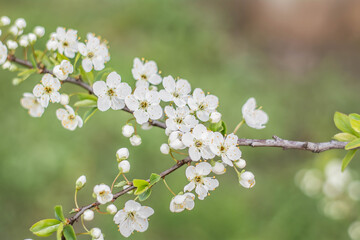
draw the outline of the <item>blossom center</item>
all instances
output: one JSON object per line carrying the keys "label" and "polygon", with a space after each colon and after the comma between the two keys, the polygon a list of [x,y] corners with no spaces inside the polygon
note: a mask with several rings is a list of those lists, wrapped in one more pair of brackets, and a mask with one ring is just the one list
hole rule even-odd
{"label": "blossom center", "polygon": [[179,93],[175,92],[174,91],[173,95],[176,99],[177,98],[180,96]]}
{"label": "blossom center", "polygon": [[44,89],[46,93],[50,94],[52,92],[52,88],[50,87],[45,87],[45,89]]}
{"label": "blossom center", "polygon": [[181,118],[176,118],[175,121],[177,124],[181,124],[183,121],[183,119]]}
{"label": "blossom center", "polygon": [[140,108],[145,110],[146,109],[148,108],[149,104],[147,101],[142,101],[140,104]]}
{"label": "blossom center", "polygon": [[69,46],[69,44],[66,40],[64,43],[63,41],[63,46],[65,47]]}
{"label": "blossom center", "polygon": [[141,77],[141,79],[146,80],[147,80],[147,76],[144,74],[142,74]]}
{"label": "blossom center", "polygon": [[114,96],[115,94],[115,92],[112,88],[108,90],[107,93],[109,96]]}
{"label": "blossom center", "polygon": [[223,152],[226,150],[225,146],[221,145],[220,147],[220,151]]}
{"label": "blossom center", "polygon": [[195,178],[195,182],[198,183],[202,183],[202,177],[200,176],[196,176]]}
{"label": "blossom center", "polygon": [[203,144],[201,141],[197,140],[195,142],[195,146],[198,148],[200,148]]}
{"label": "blossom center", "polygon": [[93,58],[94,57],[94,53],[90,52],[87,54],[88,59],[89,58]]}
{"label": "blossom center", "polygon": [[203,103],[199,105],[199,110],[204,110],[205,108],[205,103],[204,105]]}
{"label": "blossom center", "polygon": [[68,119],[70,120],[74,120],[75,118],[75,116],[73,115],[69,115]]}

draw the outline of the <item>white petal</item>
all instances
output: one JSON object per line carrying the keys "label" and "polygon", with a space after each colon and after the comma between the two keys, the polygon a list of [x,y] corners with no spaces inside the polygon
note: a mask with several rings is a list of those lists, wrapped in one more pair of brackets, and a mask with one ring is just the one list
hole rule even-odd
{"label": "white petal", "polygon": [[196,88],[193,93],[193,96],[196,102],[198,102],[198,103],[203,101],[205,98],[205,93],[200,88]]}
{"label": "white petal", "polygon": [[191,159],[191,160],[196,161],[200,160],[201,156],[201,155],[200,151],[196,148],[192,146],[189,149],[189,155]]}
{"label": "white petal", "polygon": [[210,173],[212,169],[211,164],[210,164],[206,162],[202,162],[197,165],[195,171],[196,169],[196,174],[198,175],[205,176],[209,174],[210,174]]}
{"label": "white petal", "polygon": [[160,84],[162,80],[161,76],[157,74],[153,74],[148,80],[151,84],[156,85]]}
{"label": "white petal", "polygon": [[219,185],[219,183],[217,179],[214,179],[210,177],[205,177],[207,178],[203,178],[204,184],[208,190],[215,190],[215,187],[216,189]]}
{"label": "white petal", "polygon": [[198,118],[199,119],[204,122],[207,122],[209,119],[209,113],[207,111],[199,110],[201,111],[197,111],[196,114],[196,115]]}
{"label": "white petal", "polygon": [[173,93],[175,90],[175,86],[176,86],[174,78],[172,76],[168,76],[163,79],[163,85],[166,91],[170,93]]}
{"label": "white petal", "polygon": [[162,109],[160,105],[152,105],[148,107],[147,111],[149,115],[150,119],[155,120],[159,119],[160,117],[161,119],[162,113]]}
{"label": "white petal", "polygon": [[193,166],[188,166],[186,169],[186,173],[185,171],[186,177],[189,179],[187,180],[191,180],[195,178],[196,174],[196,168]]}
{"label": "white petal", "polygon": [[41,97],[39,96],[43,95],[44,91],[44,86],[42,84],[38,84],[34,87],[33,92],[34,96],[37,97]]}
{"label": "white petal", "polygon": [[112,97],[111,100],[111,107],[113,110],[117,110],[121,109],[125,107],[125,104],[124,100],[121,99],[117,97]]}
{"label": "white petal", "polygon": [[122,209],[123,210],[119,210],[114,216],[113,221],[116,223],[114,224],[119,224],[125,220],[127,216],[127,212],[126,212]]}
{"label": "white petal", "polygon": [[62,120],[68,117],[69,114],[68,113],[65,109],[59,108],[61,109],[57,109],[56,114],[57,118],[60,120]]}
{"label": "white petal", "polygon": [[50,98],[53,103],[57,103],[60,102],[61,96],[59,92],[53,92],[50,94]]}
{"label": "white petal", "polygon": [[230,147],[227,152],[226,154],[229,159],[233,161],[235,161],[241,158],[241,152],[239,148],[235,147]]}
{"label": "white petal", "polygon": [[129,218],[124,221],[120,223],[119,228],[121,234],[125,237],[129,237],[134,230],[134,228],[132,222],[130,218]]}
{"label": "white petal", "polygon": [[131,94],[131,87],[126,83],[120,83],[118,86],[116,95],[117,94],[121,99],[125,99],[127,96]]}
{"label": "white petal", "polygon": [[144,206],[143,205],[137,213],[142,217],[145,218],[147,218],[154,214],[154,210],[150,207]]}
{"label": "white petal", "polygon": [[126,106],[131,110],[134,111],[138,109],[139,109],[139,101],[133,96],[135,95],[128,95],[125,99]]}
{"label": "white petal", "polygon": [[141,232],[143,232],[147,230],[148,226],[148,220],[146,218],[142,218],[138,216],[135,216],[134,218],[133,227],[134,225],[134,230]]}
{"label": "white petal", "polygon": [[135,110],[133,114],[136,119],[136,121],[140,124],[142,124],[148,121],[149,119],[149,114],[143,110],[141,109],[137,110]]}
{"label": "white petal", "polygon": [[195,183],[192,181],[184,187],[184,192],[188,192],[192,191],[195,187]]}
{"label": "white petal", "polygon": [[112,72],[107,76],[106,83],[109,88],[115,88],[120,84],[121,80],[121,76],[114,71]]}
{"label": "white petal", "polygon": [[100,96],[104,96],[108,90],[106,83],[103,81],[96,81],[93,85],[93,90],[96,96],[97,94],[98,98]]}
{"label": "white petal", "polygon": [[189,132],[185,134],[182,137],[182,142],[183,142],[185,146],[189,147],[193,145],[194,143],[194,137],[192,133]]}
{"label": "white petal", "polygon": [[82,66],[85,72],[91,72],[92,68],[93,70],[93,65],[92,61],[88,58],[84,58],[82,61]]}
{"label": "white petal", "polygon": [[207,130],[205,126],[201,124],[198,124],[193,130],[193,136],[197,139],[201,139],[203,134],[207,132]]}
{"label": "white petal", "polygon": [[129,200],[125,203],[125,208],[123,209],[127,212],[139,211],[141,207],[141,205],[137,202],[133,200]]}
{"label": "white petal", "polygon": [[198,195],[198,197],[201,201],[202,200],[206,197],[208,192],[206,188],[203,186],[205,185],[199,184],[196,187],[195,191]]}
{"label": "white petal", "polygon": [[111,101],[109,97],[107,96],[101,96],[103,97],[99,97],[97,102],[97,106],[100,111],[106,111],[110,108],[111,104]]}
{"label": "white petal", "polygon": [[168,92],[165,90],[160,90],[159,95],[162,101],[168,102],[173,100],[173,96]]}

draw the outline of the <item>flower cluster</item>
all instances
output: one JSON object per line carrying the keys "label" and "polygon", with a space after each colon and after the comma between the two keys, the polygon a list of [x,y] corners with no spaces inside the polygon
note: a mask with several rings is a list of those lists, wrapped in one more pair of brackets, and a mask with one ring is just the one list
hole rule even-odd
{"label": "flower cluster", "polygon": [[[256,106],[255,98],[250,98],[242,108],[243,119],[232,133],[227,134],[227,128],[218,109],[219,105],[218,97],[199,88],[192,89],[189,81],[179,77],[168,76],[162,77],[156,62],[135,58],[131,72],[135,82],[135,89],[130,88],[131,83],[126,81],[115,71],[104,66],[110,59],[107,42],[91,33],[86,35],[86,39],[82,42],[77,30],[60,27],[50,34],[45,50],[35,49],[36,39],[45,36],[45,28],[38,26],[33,32],[26,35],[23,34],[26,24],[25,19],[18,19],[10,26],[11,20],[4,16],[0,20],[0,28],[5,27],[9,33],[0,44],[0,66],[11,71],[19,71],[17,78],[13,80],[13,84],[19,84],[34,74],[43,74],[41,81],[35,84],[32,93],[24,93],[21,104],[32,117],[41,117],[50,104],[59,104],[63,106],[56,110],[56,115],[64,128],[72,131],[83,126],[97,110],[102,111],[123,110],[133,115],[122,128],[122,134],[129,139],[132,146],[139,146],[142,142],[137,127],[147,130],[154,126],[162,127],[168,140],[160,146],[161,153],[168,155],[179,164],[180,160],[175,157],[177,154],[186,155],[185,159],[189,165],[184,172],[189,183],[176,195],[167,184],[164,175],[153,174],[148,180],[128,181],[125,175],[130,171],[129,152],[126,148],[119,149],[116,154],[118,165],[118,174],[111,186],[102,183],[95,186],[92,193],[96,200],[96,208],[100,205],[107,205],[106,212],[115,215],[113,219],[123,236],[128,237],[134,231],[144,232],[148,227],[148,217],[155,213],[152,208],[139,205],[138,200],[143,201],[150,196],[152,185],[162,180],[174,196],[170,202],[170,211],[175,213],[193,209],[195,205],[195,193],[201,201],[219,186],[219,181],[213,175],[225,174],[227,166],[235,169],[240,185],[248,189],[255,185],[255,177],[253,173],[245,170],[246,164],[238,145],[237,129],[244,123],[253,128],[263,129],[268,120],[267,114]],[[121,187],[124,192],[137,195],[136,199],[127,201],[124,208],[118,211],[116,206],[111,203],[118,197],[113,191],[114,187]],[[63,83],[72,83],[83,87],[87,92],[62,93]],[[93,228],[89,233],[93,239],[102,240],[104,236],[99,228]],[[94,219],[94,209],[86,209],[83,214],[83,220],[90,221]],[[16,60],[15,51],[19,46],[24,48],[24,62]],[[81,176],[76,182],[76,192],[83,188],[86,182],[86,176]],[[115,184],[120,175],[125,180]],[[71,97],[79,97],[75,103]],[[81,118],[80,112],[87,109]],[[19,64],[28,68],[17,68]],[[75,205],[78,210],[76,199],[75,194]]]}

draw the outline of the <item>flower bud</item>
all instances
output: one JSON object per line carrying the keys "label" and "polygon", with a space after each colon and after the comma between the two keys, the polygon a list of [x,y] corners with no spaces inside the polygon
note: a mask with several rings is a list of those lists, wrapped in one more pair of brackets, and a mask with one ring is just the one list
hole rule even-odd
{"label": "flower bud", "polygon": [[129,150],[126,148],[122,148],[118,149],[116,153],[117,161],[120,162],[123,160],[128,159],[129,155]]}
{"label": "flower bud", "polygon": [[92,221],[94,218],[94,212],[92,210],[88,209],[89,210],[84,211],[83,215],[83,219],[86,221]]}
{"label": "flower bud", "polygon": [[60,97],[60,104],[64,105],[68,105],[69,103],[69,95],[65,94],[61,94]]}
{"label": "flower bud", "polygon": [[24,29],[26,26],[26,21],[22,18],[18,18],[17,20],[16,18],[15,25],[18,29]]}
{"label": "flower bud", "polygon": [[122,129],[122,134],[126,137],[131,137],[134,132],[134,127],[132,125],[128,124],[127,124],[123,126]]}
{"label": "flower bud", "polygon": [[2,16],[0,20],[0,24],[3,26],[6,26],[10,24],[11,22],[10,18],[6,16]]}
{"label": "flower bud", "polygon": [[40,38],[44,36],[45,32],[45,28],[41,26],[37,26],[34,28],[34,32],[37,36],[38,37]]}
{"label": "flower bud", "polygon": [[98,239],[101,235],[102,234],[101,229],[97,228],[92,228],[90,232],[91,236],[95,239]]}
{"label": "flower bud", "polygon": [[168,144],[165,143],[161,145],[160,149],[161,153],[165,154],[166,155],[170,153],[170,148]]}
{"label": "flower bud", "polygon": [[255,184],[255,177],[253,173],[248,171],[246,171],[242,173],[239,178],[239,182],[243,187],[248,188],[252,188]]}
{"label": "flower bud", "polygon": [[246,161],[245,160],[240,158],[239,160],[235,162],[235,164],[238,168],[242,169],[246,167]]}
{"label": "flower bud", "polygon": [[111,214],[113,215],[114,214],[117,212],[117,207],[113,204],[111,204],[107,206],[106,211]]}
{"label": "flower bud", "polygon": [[12,40],[8,40],[7,43],[8,49],[13,50],[15,50],[18,46],[17,42],[16,42]]}
{"label": "flower bud", "polygon": [[76,189],[79,190],[83,188],[86,183],[86,177],[87,176],[83,175],[79,177],[76,182]]}
{"label": "flower bud", "polygon": [[125,160],[121,161],[118,165],[118,169],[120,170],[120,172],[124,173],[128,173],[130,170],[130,165],[129,161]]}
{"label": "flower bud", "polygon": [[131,144],[131,145],[135,146],[139,146],[142,142],[141,137],[139,135],[135,135],[133,136],[129,139]]}
{"label": "flower bud", "polygon": [[169,136],[169,146],[174,149],[184,149],[186,147],[181,140],[182,136],[182,133],[178,131],[174,132],[172,132]]}
{"label": "flower bud", "polygon": [[13,78],[12,80],[12,84],[15,86],[19,85],[23,80],[19,78]]}
{"label": "flower bud", "polygon": [[37,38],[37,37],[34,33],[29,33],[28,35],[29,41],[32,45],[33,44],[36,42]]}
{"label": "flower bud", "polygon": [[213,112],[212,114],[211,112],[210,118],[210,122],[213,123],[218,123],[221,119],[222,116],[221,113],[217,112]]}
{"label": "flower bud", "polygon": [[11,26],[9,29],[9,31],[12,35],[17,36],[21,34],[23,32],[21,31],[15,26]]}
{"label": "flower bud", "polygon": [[10,61],[6,61],[2,66],[2,67],[4,70],[9,69],[10,69],[11,65],[11,62]]}
{"label": "flower bud", "polygon": [[213,172],[218,175],[224,174],[226,171],[226,169],[223,163],[217,162],[216,162],[214,166],[212,168],[212,172]]}
{"label": "flower bud", "polygon": [[144,123],[141,125],[141,127],[144,131],[145,130],[150,130],[153,126],[148,122]]}
{"label": "flower bud", "polygon": [[20,37],[19,41],[19,45],[23,47],[27,47],[29,44],[29,40],[27,35],[24,35]]}

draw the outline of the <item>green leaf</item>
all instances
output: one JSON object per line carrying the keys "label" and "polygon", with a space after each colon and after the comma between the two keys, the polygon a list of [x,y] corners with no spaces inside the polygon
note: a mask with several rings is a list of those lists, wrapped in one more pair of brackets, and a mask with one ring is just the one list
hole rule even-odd
{"label": "green leaf", "polygon": [[107,75],[114,70],[112,69],[114,68],[106,68],[98,72],[96,76],[95,81],[104,80]]}
{"label": "green leaf", "polygon": [[227,132],[227,127],[225,122],[223,121],[221,121],[222,129],[220,132],[221,134],[225,136],[225,135]]}
{"label": "green leaf", "polygon": [[360,138],[358,138],[354,140],[349,143],[345,146],[345,150],[349,150],[354,149],[360,147]]}
{"label": "green leaf", "polygon": [[139,195],[139,200],[141,201],[145,201],[148,197],[149,199],[149,197],[151,194],[152,190],[151,189],[147,189],[146,191]]}
{"label": "green leaf", "polygon": [[53,232],[57,231],[58,228],[61,222],[59,220],[55,219],[43,219],[45,220],[41,220],[34,224],[30,229],[30,231],[36,235],[41,237],[45,237],[50,236]]}
{"label": "green leaf", "polygon": [[126,181],[120,181],[120,182],[114,185],[114,187],[122,187],[128,184],[127,183]]}
{"label": "green leaf", "polygon": [[60,223],[58,228],[57,231],[57,240],[62,240],[63,227],[64,227],[63,223]]}
{"label": "green leaf", "polygon": [[97,97],[93,95],[86,93],[85,93],[79,92],[81,93],[76,93],[77,97],[78,95],[79,100],[86,100],[86,99],[88,100],[92,100],[97,101]]}
{"label": "green leaf", "polygon": [[157,174],[153,173],[152,173],[150,177],[150,186],[151,186],[160,181],[161,180],[161,176]]}
{"label": "green leaf", "polygon": [[55,211],[55,215],[56,219],[58,219],[60,221],[65,221],[65,218],[63,214],[63,210],[61,205],[57,205],[57,207],[56,205],[54,209]]}
{"label": "green leaf", "polygon": [[18,74],[17,76],[20,77],[25,75],[29,75],[30,73],[30,75],[37,72],[37,69],[31,68],[33,69],[25,69],[19,73]]}
{"label": "green leaf", "polygon": [[76,235],[74,230],[72,226],[70,225],[66,225],[63,230],[64,236],[66,240],[76,240]]}
{"label": "green leaf", "polygon": [[37,69],[37,64],[35,58],[33,54],[30,54],[30,60],[32,64],[33,68]]}
{"label": "green leaf", "polygon": [[83,80],[87,81],[90,85],[92,85],[94,81],[94,78],[93,71],[89,72],[85,72],[85,71],[82,67],[82,66],[79,67],[80,73],[81,75]]}
{"label": "green leaf", "polygon": [[57,53],[57,60],[60,62],[64,60],[70,61],[68,57],[67,59],[67,57],[63,55],[58,52]]}
{"label": "green leaf", "polygon": [[359,133],[360,131],[360,115],[358,114],[350,114],[349,117],[350,122],[352,129]]}
{"label": "green leaf", "polygon": [[356,139],[356,136],[353,135],[349,133],[339,133],[335,135],[334,134],[333,138],[338,141],[345,142],[350,142]]}
{"label": "green leaf", "polygon": [[353,132],[350,122],[349,117],[346,115],[342,113],[338,112],[336,112],[334,116],[334,122],[336,126],[340,131],[350,133],[352,134]]}
{"label": "green leaf", "polygon": [[212,123],[209,125],[209,129],[214,132],[219,132],[223,130],[222,125],[222,121],[217,122],[219,123]]}
{"label": "green leaf", "polygon": [[85,123],[96,113],[97,109],[97,107],[95,107],[90,109],[86,112],[85,113],[83,117],[84,123]]}
{"label": "green leaf", "polygon": [[137,195],[138,195],[144,192],[148,189],[149,185],[149,182],[145,181],[147,180],[138,179],[134,179],[133,182],[133,186],[135,186],[137,188],[134,194]]}
{"label": "green leaf", "polygon": [[97,106],[97,102],[93,100],[87,99],[79,101],[78,101],[74,103],[74,106],[77,107],[95,107]]}
{"label": "green leaf", "polygon": [[357,150],[358,149],[356,149],[348,151],[344,158],[343,157],[342,164],[342,170],[343,172],[353,158]]}
{"label": "green leaf", "polygon": [[73,66],[75,70],[76,68],[77,70],[76,64],[77,66],[77,63],[81,56],[80,52],[78,52],[75,58]]}

